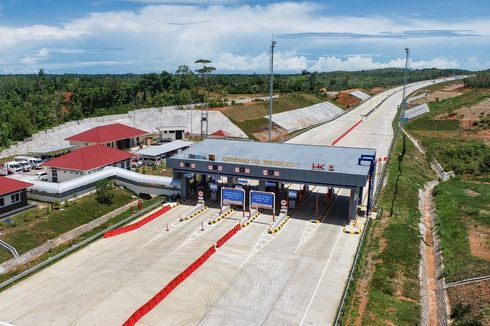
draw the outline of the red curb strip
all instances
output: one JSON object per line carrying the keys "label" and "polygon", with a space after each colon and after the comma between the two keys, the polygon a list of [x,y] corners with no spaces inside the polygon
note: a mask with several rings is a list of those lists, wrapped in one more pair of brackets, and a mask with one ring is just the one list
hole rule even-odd
{"label": "red curb strip", "polygon": [[343,134],[333,141],[331,145],[334,145],[347,135],[349,133],[363,121],[364,120],[360,120],[358,121],[346,131]]}
{"label": "red curb strip", "polygon": [[133,326],[144,316],[158,305],[162,301],[179,285],[208,260],[216,251],[216,247],[218,248],[222,246],[241,229],[240,223],[234,226],[234,227],[218,240],[216,246],[212,246],[203,254],[190,265],[149,300],[139,308],[124,322],[122,326]]}
{"label": "red curb strip", "polygon": [[166,206],[153,213],[141,220],[135,223],[118,228],[104,233],[104,238],[107,238],[115,236],[129,232],[138,229],[157,218],[165,213],[171,209],[172,209],[172,206]]}

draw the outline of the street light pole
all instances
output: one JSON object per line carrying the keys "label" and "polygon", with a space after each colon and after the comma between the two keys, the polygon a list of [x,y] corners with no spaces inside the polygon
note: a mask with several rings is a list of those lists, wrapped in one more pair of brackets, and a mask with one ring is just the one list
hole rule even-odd
{"label": "street light pole", "polygon": [[408,47],[406,48],[405,49],[406,57],[405,64],[404,83],[402,95],[402,100],[400,106],[401,104],[400,113],[400,123],[403,124],[405,104],[405,99],[407,83],[408,75],[408,66],[409,54],[410,52]]}
{"label": "street light pole", "polygon": [[276,43],[276,42],[273,35],[273,38],[271,42],[270,53],[270,72],[269,103],[269,132],[268,137],[270,143],[272,140],[272,120],[273,90],[273,66],[274,54],[274,50]]}

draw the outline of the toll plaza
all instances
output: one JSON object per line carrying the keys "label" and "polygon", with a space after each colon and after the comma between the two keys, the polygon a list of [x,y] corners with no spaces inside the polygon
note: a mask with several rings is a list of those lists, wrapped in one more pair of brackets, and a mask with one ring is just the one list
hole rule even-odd
{"label": "toll plaza", "polygon": [[325,200],[332,200],[334,188],[349,189],[350,195],[346,219],[350,220],[356,217],[358,207],[365,197],[366,211],[368,215],[371,208],[372,189],[376,160],[376,149],[279,143],[266,143],[236,140],[206,139],[168,159],[166,164],[173,169],[174,183],[180,185],[181,197],[185,199],[194,196],[199,191],[203,191],[205,199],[218,202],[222,205],[237,205],[245,212],[247,206],[251,212],[254,209],[269,209],[276,215],[279,209],[293,209],[308,193],[313,186],[326,187]]}

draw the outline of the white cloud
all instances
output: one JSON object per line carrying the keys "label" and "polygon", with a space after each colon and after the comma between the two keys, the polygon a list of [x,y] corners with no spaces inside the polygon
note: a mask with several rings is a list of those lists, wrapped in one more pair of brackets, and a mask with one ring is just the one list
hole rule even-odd
{"label": "white cloud", "polygon": [[[90,67],[97,67],[96,62],[111,62],[117,73],[131,65],[132,72],[167,70],[172,72],[180,64],[190,64],[200,57],[212,59],[221,72],[264,72],[268,70],[268,47],[272,33],[287,34],[317,32],[357,33],[376,34],[387,32],[397,33],[409,30],[472,30],[481,37],[458,38],[457,44],[450,38],[441,37],[436,40],[425,38],[405,40],[389,39],[350,40],[346,39],[313,39],[301,40],[279,39],[275,66],[277,71],[324,70],[346,69],[350,70],[401,64],[395,59],[385,62],[376,61],[370,56],[352,56],[344,60],[338,57],[328,55],[328,50],[335,47],[335,54],[343,49],[347,53],[381,52],[397,50],[402,53],[404,47],[408,46],[426,50],[425,61],[415,60],[412,67],[430,65],[453,67],[466,64],[466,58],[458,60],[445,58],[440,49],[447,47],[484,46],[489,43],[490,29],[490,19],[459,22],[444,22],[410,19],[403,20],[378,17],[331,16],[319,13],[318,5],[306,2],[302,3],[283,2],[266,5],[220,5],[229,0],[206,2],[199,0],[189,0],[187,6],[167,5],[176,2],[161,0],[132,0],[136,2],[158,4],[145,6],[135,11],[126,11],[94,13],[61,25],[37,25],[18,27],[0,25],[0,56],[3,61],[0,71],[30,69],[29,65],[41,64],[45,67],[60,67],[57,69],[70,69],[77,62],[94,62]],[[116,48],[118,51],[85,51],[86,48]],[[49,52],[44,56],[39,52],[45,48]],[[299,54],[303,52],[314,53],[307,57]],[[434,48],[435,54],[427,50]]]}
{"label": "white cloud", "polygon": [[[308,68],[312,71],[327,71],[348,70],[346,71],[375,69],[396,67],[401,68],[405,66],[405,58],[399,58],[384,62],[376,62],[372,57],[362,56],[356,56],[350,57],[344,60],[334,56],[329,57],[321,57],[313,64]],[[422,60],[410,60],[410,68],[416,69],[427,68],[460,68],[461,66],[457,60],[443,57],[438,57],[428,61]]]}

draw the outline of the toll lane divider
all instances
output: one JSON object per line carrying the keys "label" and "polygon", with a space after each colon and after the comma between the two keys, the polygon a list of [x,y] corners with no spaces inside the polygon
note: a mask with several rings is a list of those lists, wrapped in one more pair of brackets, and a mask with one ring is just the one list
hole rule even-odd
{"label": "toll lane divider", "polygon": [[135,223],[120,227],[121,228],[114,229],[104,233],[104,238],[114,237],[115,236],[136,230],[147,224],[155,219],[159,217],[173,208],[173,206],[169,205],[168,205],[149,215],[143,219]]}
{"label": "toll lane divider", "polygon": [[363,121],[362,119],[358,121],[342,134],[331,143],[331,145],[335,145],[337,143],[348,134],[362,122]]}
{"label": "toll lane divider", "polygon": [[220,221],[224,218],[230,215],[234,210],[233,208],[230,208],[230,206],[224,206],[223,210],[222,211],[217,213],[212,217],[208,220],[208,224],[211,225],[216,223]]}
{"label": "toll lane divider", "polygon": [[136,324],[139,320],[153,309],[162,301],[179,285],[186,279],[196,270],[206,262],[216,251],[214,244],[204,253],[183,271],[178,275],[148,301],[140,307],[124,322],[123,326],[132,326]]}
{"label": "toll lane divider", "polygon": [[135,311],[123,324],[123,326],[134,326],[139,320],[153,309],[161,302],[179,285],[185,280],[195,271],[200,267],[216,252],[216,248],[220,248],[222,246],[241,229],[241,225],[237,224],[217,241],[216,245],[212,246],[183,271],[171,281],[149,300]]}
{"label": "toll lane divider", "polygon": [[216,247],[219,248],[222,246],[238,232],[241,228],[241,227],[240,223],[238,223],[229,231],[218,240],[216,244]]}
{"label": "toll lane divider", "polygon": [[277,232],[286,224],[290,217],[290,216],[285,214],[281,214],[278,218],[269,228],[268,233],[272,234]]}
{"label": "toll lane divider", "polygon": [[255,212],[251,212],[250,215],[243,219],[242,220],[240,223],[242,227],[243,228],[249,225],[257,219],[261,214],[259,211],[253,211]]}
{"label": "toll lane divider", "polygon": [[202,204],[197,204],[190,213],[183,218],[182,217],[181,221],[185,221],[193,218],[201,213],[207,209],[207,208],[204,204],[200,203]]}

